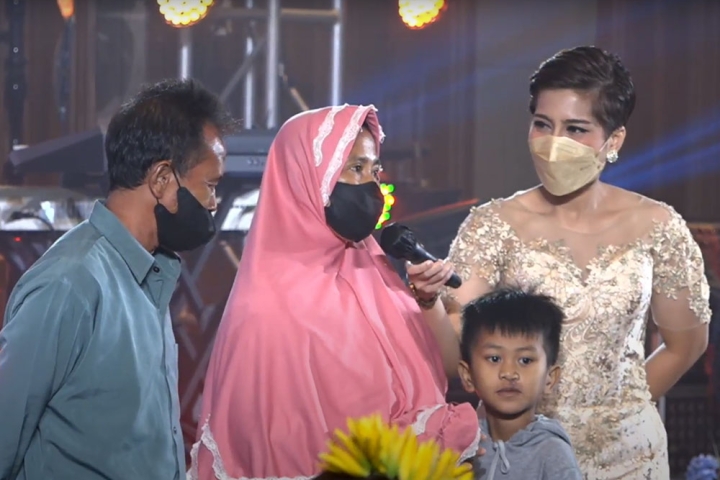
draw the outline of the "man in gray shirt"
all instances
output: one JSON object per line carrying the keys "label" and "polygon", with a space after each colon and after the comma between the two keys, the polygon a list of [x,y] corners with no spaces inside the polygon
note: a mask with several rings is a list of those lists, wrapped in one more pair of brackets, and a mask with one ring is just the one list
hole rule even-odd
{"label": "man in gray shirt", "polygon": [[185,477],[185,459],[181,432],[177,383],[177,348],[168,315],[169,303],[180,274],[180,261],[174,252],[197,248],[211,239],[216,230],[211,212],[216,208],[215,188],[223,173],[225,150],[221,137],[233,124],[216,97],[194,81],[169,80],[145,88],[113,117],[104,140],[111,187],[106,203],[97,202],[89,219],[65,234],[23,275],[10,296],[0,337],[0,480],[98,479],[177,480]]}

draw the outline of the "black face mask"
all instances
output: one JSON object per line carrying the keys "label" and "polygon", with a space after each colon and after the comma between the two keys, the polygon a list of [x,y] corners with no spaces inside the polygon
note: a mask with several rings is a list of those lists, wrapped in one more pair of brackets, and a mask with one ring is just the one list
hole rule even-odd
{"label": "black face mask", "polygon": [[348,184],[337,182],[330,196],[330,205],[325,207],[326,223],[342,238],[355,242],[359,242],[370,236],[375,228],[384,208],[384,197],[378,185],[374,182],[369,182],[358,185]]}
{"label": "black face mask", "polygon": [[178,183],[177,198],[178,208],[177,213],[172,213],[164,206],[158,202],[154,210],[157,224],[159,244],[166,249],[176,252],[192,250],[205,244],[216,234],[216,226],[211,212],[202,205],[189,190],[180,185],[176,173],[175,178]]}

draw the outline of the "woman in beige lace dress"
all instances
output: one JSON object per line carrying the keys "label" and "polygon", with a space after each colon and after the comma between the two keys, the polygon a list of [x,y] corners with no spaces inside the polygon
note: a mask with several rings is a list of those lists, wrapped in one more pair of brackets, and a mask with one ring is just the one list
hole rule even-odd
{"label": "woman in beige lace dress", "polygon": [[[430,317],[449,315],[458,327],[461,305],[502,283],[533,286],[557,299],[567,314],[561,357],[562,379],[555,394],[544,402],[544,413],[558,418],[569,432],[583,471],[587,479],[669,479],[666,433],[654,402],[666,393],[701,355],[706,348],[710,315],[708,304],[709,291],[700,251],[683,219],[668,205],[598,181],[606,163],[616,161],[626,134],[625,125],[633,109],[635,96],[632,80],[618,58],[594,47],[581,47],[560,52],[543,63],[531,78],[529,149],[542,186],[476,207],[462,225],[452,245],[448,262],[407,267],[419,303]],[[644,349],[647,318],[653,318],[665,343],[646,359]],[[437,301],[440,288],[453,269],[464,278],[463,286]]]}

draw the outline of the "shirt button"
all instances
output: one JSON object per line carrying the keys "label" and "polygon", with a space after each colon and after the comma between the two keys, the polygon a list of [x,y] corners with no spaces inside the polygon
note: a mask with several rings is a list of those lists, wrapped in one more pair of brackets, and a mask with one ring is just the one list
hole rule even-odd
{"label": "shirt button", "polygon": [[154,266],[152,270],[154,271],[152,272],[158,273],[160,272],[160,268],[158,266]]}
{"label": "shirt button", "polygon": [[173,434],[177,434],[177,427],[173,427]]}

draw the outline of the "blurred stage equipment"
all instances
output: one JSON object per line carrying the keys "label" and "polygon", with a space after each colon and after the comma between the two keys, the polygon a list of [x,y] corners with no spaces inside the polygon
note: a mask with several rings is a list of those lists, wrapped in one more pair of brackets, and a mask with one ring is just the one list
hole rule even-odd
{"label": "blurred stage equipment", "polygon": [[55,98],[62,133],[66,134],[70,131],[69,121],[72,81],[73,48],[75,32],[74,5],[72,0],[68,1],[58,0],[61,12],[65,21],[64,27],[56,48],[54,58],[54,76]]}
{"label": "blurred stage equipment", "polygon": [[7,31],[0,32],[0,39],[8,45],[8,52],[5,63],[5,86],[4,99],[8,117],[10,140],[12,148],[22,145],[22,140],[24,116],[24,105],[26,93],[26,81],[25,68],[26,62],[24,43],[24,31],[26,4],[26,0],[5,0],[6,14],[8,27]]}
{"label": "blurred stage equipment", "polygon": [[197,23],[204,18],[213,4],[215,0],[158,0],[159,9],[167,24],[180,29],[179,36],[180,40],[179,63],[179,78],[184,79],[191,77],[192,59],[192,35],[191,30],[187,28]]}
{"label": "blurred stage equipment", "polygon": [[384,224],[388,222],[391,218],[391,213],[392,209],[396,202],[396,199],[394,195],[395,185],[391,183],[380,183],[381,191],[384,197],[384,205],[383,212],[376,226],[376,230],[381,229]]}
{"label": "blurred stage equipment", "polygon": [[159,10],[168,25],[179,28],[183,28],[191,26],[197,23],[207,15],[208,11],[213,4],[215,0],[158,0]]}
{"label": "blurred stage equipment", "polygon": [[0,187],[0,231],[27,232],[65,232],[83,221],[88,217],[95,199],[82,194],[66,189],[54,187]]}
{"label": "blurred stage equipment", "polygon": [[[97,81],[95,86],[98,123],[105,129],[109,123],[111,117],[126,100],[136,93],[146,81],[148,64],[146,47],[149,41],[147,33],[150,22],[158,14],[156,5],[148,2],[130,1],[107,1],[97,2],[96,9],[97,47],[96,63]],[[192,29],[180,29],[180,31],[188,31]]]}
{"label": "blurred stage equipment", "polygon": [[268,152],[277,130],[246,130],[225,139],[227,152],[225,174],[218,188],[218,195],[220,199],[218,210],[215,216],[217,224],[222,231],[239,231],[245,233],[249,228],[258,201],[260,180],[265,168]]}
{"label": "blurred stage equipment", "polygon": [[[7,167],[14,177],[20,178],[31,173],[50,173],[62,175],[62,187],[80,192],[93,198],[103,198],[107,192],[107,164],[104,153],[104,137],[101,129],[97,128],[90,131],[66,136],[44,142],[28,147],[16,149],[8,157]],[[268,152],[277,130],[247,130],[225,138],[227,153],[225,175],[217,189],[219,201],[219,206],[215,216],[217,223],[223,226],[222,230],[239,231],[247,231],[247,225],[239,220],[241,216],[254,212],[260,180],[264,171]],[[229,212],[234,209],[233,220],[226,218]],[[255,200],[248,203],[248,198]]]}
{"label": "blurred stage equipment", "polygon": [[102,197],[106,192],[106,162],[104,154],[103,135],[100,129],[96,128],[90,131],[66,136],[40,143],[27,148],[17,149],[10,153],[6,166],[14,177],[19,178],[29,173],[53,173],[62,175],[62,187],[80,190],[86,190]]}
{"label": "blurred stage equipment", "polygon": [[163,16],[167,24],[180,29],[179,35],[180,39],[179,64],[179,78],[184,79],[191,77],[192,59],[192,35],[191,30],[187,28],[197,23],[204,18],[205,18],[214,2],[214,0],[157,0],[160,12]]}
{"label": "blurred stage equipment", "polygon": [[[278,127],[280,81],[287,88],[288,92],[300,109],[305,111],[308,107],[296,89],[292,88],[280,61],[279,53],[280,49],[281,21],[306,22],[332,26],[329,104],[336,105],[341,104],[343,38],[344,0],[332,0],[332,9],[320,9],[281,8],[279,0],[267,0],[266,10],[255,8],[255,0],[245,0],[245,8],[234,7],[227,4],[218,4],[208,14],[209,20],[240,20],[250,22],[251,26],[264,20],[266,24],[265,35],[256,39],[249,28],[245,46],[245,58],[220,94],[222,102],[226,102],[241,80],[245,79],[244,86],[244,120],[246,128],[251,128],[260,123],[270,130]],[[256,95],[255,88],[254,63],[264,49],[265,53],[265,111],[261,113],[264,121],[255,123],[254,99]],[[191,39],[189,33],[181,36],[180,55],[180,77],[191,76]],[[181,28],[180,33],[190,30]]]}
{"label": "blurred stage equipment", "polygon": [[67,21],[74,16],[74,11],[75,7],[74,0],[56,0],[61,14],[64,20]]}
{"label": "blurred stage equipment", "polygon": [[399,0],[399,14],[403,22],[411,29],[420,29],[424,28],[438,20],[443,12],[447,7],[447,0]]}
{"label": "blurred stage equipment", "polygon": [[226,178],[223,179],[224,182],[234,182],[238,179],[252,178],[259,181],[264,171],[268,152],[271,144],[277,132],[276,128],[271,130],[246,130],[225,138],[225,143],[227,154],[225,162],[225,170]]}
{"label": "blurred stage equipment", "polygon": [[61,235],[88,217],[95,200],[81,194],[57,187],[43,188],[1,186],[0,191],[0,308],[4,308],[10,292],[19,278],[49,247]]}

